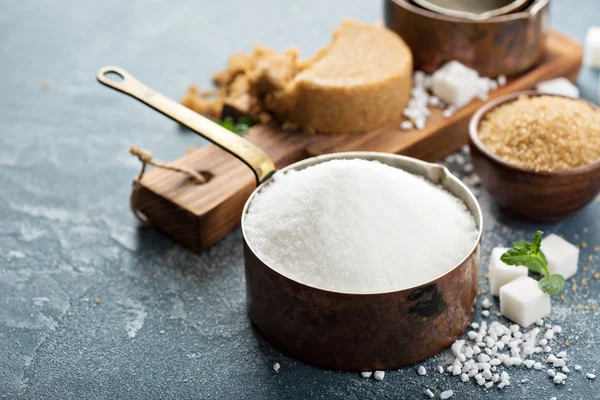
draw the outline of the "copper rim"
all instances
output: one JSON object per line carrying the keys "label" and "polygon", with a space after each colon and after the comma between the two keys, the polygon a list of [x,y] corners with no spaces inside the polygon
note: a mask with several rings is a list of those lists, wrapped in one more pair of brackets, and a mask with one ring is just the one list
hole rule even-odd
{"label": "copper rim", "polygon": [[[311,286],[288,277],[285,278],[314,290],[339,294],[358,295],[384,294],[409,290],[432,283],[451,272],[467,259],[472,256],[481,240],[483,229],[483,218],[480,206],[476,198],[467,186],[445,167],[439,164],[431,163],[401,155],[385,154],[385,156],[391,156],[395,158],[405,159],[431,168],[437,168],[444,173],[447,178],[454,180],[471,199],[476,206],[477,213],[475,214],[471,211],[476,222],[478,230],[478,235],[475,243],[473,247],[463,259],[450,269],[429,281],[421,283],[399,290],[393,290],[385,292],[367,293],[358,294],[327,290]],[[291,170],[300,170],[316,164],[315,161],[319,159],[319,163],[335,159],[340,159],[340,156],[346,156],[349,158],[355,158],[371,160],[375,160],[384,153],[370,152],[345,152],[322,155],[303,160],[288,166],[278,171],[278,173],[284,173]],[[257,187],[247,201],[243,209],[241,227],[243,236],[247,237],[244,223],[247,212],[252,199],[258,195],[263,188],[271,182],[271,180],[267,180]],[[256,255],[256,251],[248,244],[248,248]],[[267,266],[269,265],[257,255],[257,258]],[[274,269],[270,267],[275,272],[285,276]]]}

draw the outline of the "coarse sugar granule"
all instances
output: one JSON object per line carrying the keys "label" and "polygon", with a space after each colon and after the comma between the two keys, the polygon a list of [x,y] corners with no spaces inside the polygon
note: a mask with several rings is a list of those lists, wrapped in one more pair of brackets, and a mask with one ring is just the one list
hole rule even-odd
{"label": "coarse sugar granule", "polygon": [[553,171],[571,169],[595,162],[600,159],[600,112],[581,100],[552,96],[530,96],[522,95],[516,100],[499,106],[489,111],[481,122],[478,135],[481,141],[491,151],[512,164],[537,171]]}
{"label": "coarse sugar granule", "polygon": [[297,171],[276,174],[273,179],[252,201],[244,221],[245,236],[251,249],[269,266],[289,278],[317,288],[348,293],[376,293],[403,289],[435,279],[462,261],[474,248],[478,235],[475,220],[463,202],[448,192],[423,178],[378,162],[354,159],[328,161]]}

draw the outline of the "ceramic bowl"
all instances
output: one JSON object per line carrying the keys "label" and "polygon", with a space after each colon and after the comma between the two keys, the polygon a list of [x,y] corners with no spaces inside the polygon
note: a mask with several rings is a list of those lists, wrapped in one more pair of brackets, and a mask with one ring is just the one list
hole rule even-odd
{"label": "ceramic bowl", "polygon": [[[473,115],[469,127],[471,157],[476,172],[479,176],[482,184],[485,188],[494,198],[500,207],[512,214],[527,220],[542,222],[559,221],[575,213],[594,200],[600,191],[600,159],[590,164],[571,169],[551,172],[538,172],[512,164],[495,154],[485,147],[479,138],[478,131],[481,122],[489,111],[501,105],[516,100],[520,95],[539,96],[543,94],[533,91],[522,91],[498,98],[484,105]],[[597,109],[597,106],[584,100],[580,100]]]}

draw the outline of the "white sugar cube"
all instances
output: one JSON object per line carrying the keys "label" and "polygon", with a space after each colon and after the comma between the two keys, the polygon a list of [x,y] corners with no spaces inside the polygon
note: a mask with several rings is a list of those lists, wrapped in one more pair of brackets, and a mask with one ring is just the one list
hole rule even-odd
{"label": "white sugar cube", "polygon": [[529,277],[521,277],[501,287],[500,290],[500,306],[502,315],[524,327],[529,326],[539,319],[549,315],[551,307],[550,296],[542,291],[539,287],[537,281]]}
{"label": "white sugar cube", "polygon": [[548,269],[551,274],[560,274],[566,279],[571,277],[576,273],[578,268],[579,250],[577,247],[557,235],[552,234],[547,236],[542,240],[541,247],[548,261]]}
{"label": "white sugar cube", "polygon": [[590,27],[587,32],[585,43],[585,51],[584,49],[586,64],[593,68],[600,68],[600,27]]}
{"label": "white sugar cube", "polygon": [[467,104],[477,96],[480,91],[478,82],[479,76],[475,70],[471,69],[456,61],[450,61],[432,75],[432,92],[443,101],[451,105],[459,108]]}
{"label": "white sugar cube", "polygon": [[498,296],[500,288],[504,285],[520,277],[527,276],[528,272],[527,268],[523,266],[516,266],[508,265],[501,261],[500,257],[509,249],[497,247],[492,250],[488,274],[490,286],[490,288],[492,295]]}
{"label": "white sugar cube", "polygon": [[549,94],[561,95],[576,98],[578,98],[580,94],[579,88],[572,83],[566,78],[562,77],[538,83],[536,86],[537,91],[542,93]]}

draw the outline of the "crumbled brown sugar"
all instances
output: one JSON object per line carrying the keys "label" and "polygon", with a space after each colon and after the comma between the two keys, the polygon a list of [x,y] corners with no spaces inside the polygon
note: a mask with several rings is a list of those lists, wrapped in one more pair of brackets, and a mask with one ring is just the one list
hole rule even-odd
{"label": "crumbled brown sugar", "polygon": [[592,163],[600,158],[600,111],[579,100],[553,96],[538,96],[530,97],[523,95],[515,101],[500,106],[490,111],[482,121],[479,130],[479,136],[482,142],[488,149],[511,163],[537,171],[550,171],[570,169]]}
{"label": "crumbled brown sugar", "polygon": [[309,132],[343,133],[364,131],[402,119],[403,110],[409,100],[412,83],[412,55],[407,45],[393,32],[381,26],[354,21],[346,21],[334,32],[331,44],[306,60],[300,62],[298,49],[290,48],[281,53],[257,45],[252,53],[236,53],[230,57],[227,68],[212,77],[218,92],[212,97],[204,95],[191,85],[181,103],[201,114],[219,117],[223,105],[235,103],[243,97],[244,112],[252,118],[265,122],[274,116],[281,121],[284,128],[294,129],[299,128]]}

